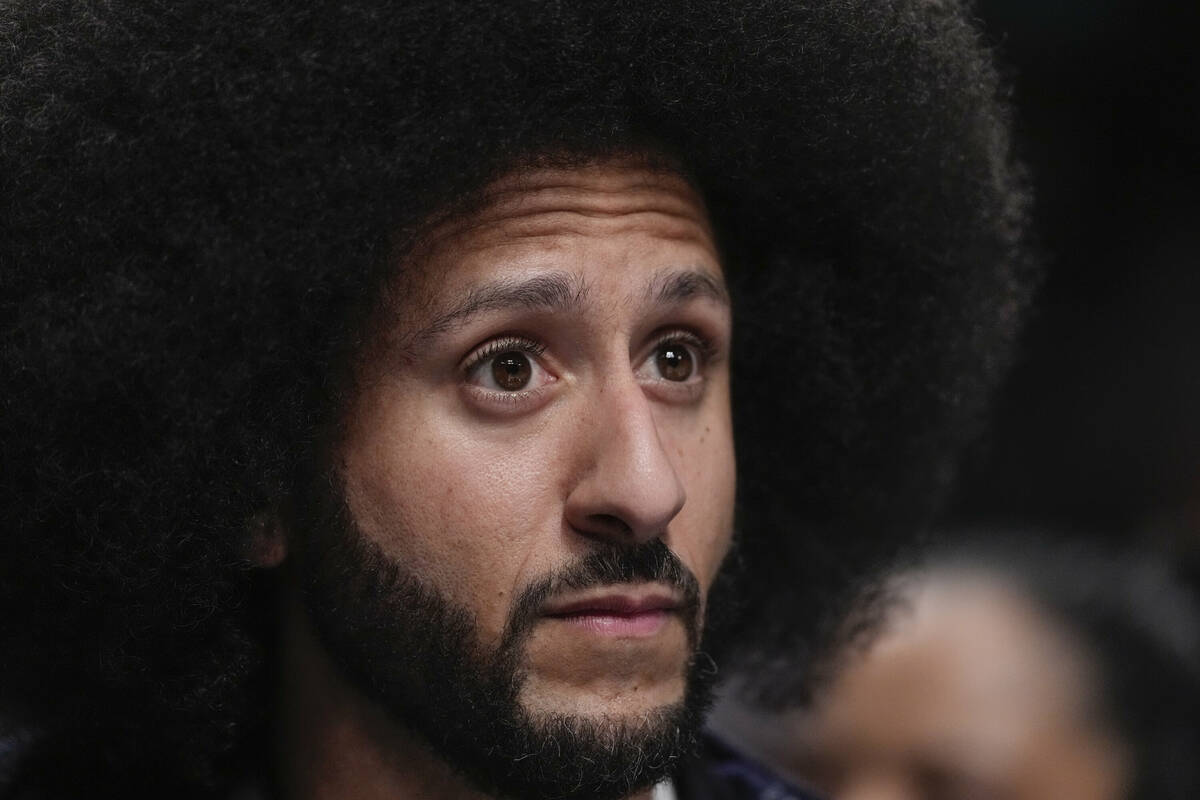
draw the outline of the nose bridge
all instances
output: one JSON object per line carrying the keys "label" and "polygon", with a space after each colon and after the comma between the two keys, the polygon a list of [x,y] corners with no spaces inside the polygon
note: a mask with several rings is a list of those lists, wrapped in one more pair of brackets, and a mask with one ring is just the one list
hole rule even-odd
{"label": "nose bridge", "polygon": [[683,506],[685,499],[684,487],[660,430],[652,401],[645,394],[631,370],[611,372],[598,384],[586,411],[588,418],[579,422],[587,428],[590,453],[589,466],[573,490],[568,502],[568,515],[573,526],[587,534],[641,541],[661,535]]}
{"label": "nose bridge", "polygon": [[662,478],[665,470],[674,475],[673,466],[664,447],[651,402],[631,375],[608,380],[602,398],[607,397],[607,402],[602,404],[606,413],[601,439],[602,455],[612,460],[614,469],[625,469],[629,478]]}

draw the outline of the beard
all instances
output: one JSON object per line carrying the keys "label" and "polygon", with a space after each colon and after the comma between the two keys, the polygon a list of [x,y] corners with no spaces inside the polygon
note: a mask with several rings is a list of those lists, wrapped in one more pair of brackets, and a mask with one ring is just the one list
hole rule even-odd
{"label": "beard", "polygon": [[[698,581],[659,538],[634,546],[600,545],[584,557],[528,585],[513,602],[500,643],[493,648],[483,646],[474,615],[389,556],[358,530],[336,481],[324,482],[325,494],[311,493],[302,566],[303,603],[318,638],[340,673],[403,728],[424,740],[436,755],[480,791],[496,797],[551,798],[575,797],[616,800],[669,777],[679,760],[695,750],[697,733],[710,702],[717,668],[700,648],[702,608]],[[643,580],[668,584],[684,597],[678,613],[685,627],[689,649],[680,701],[632,717],[539,712],[530,714],[520,703],[525,643],[538,622],[543,602],[557,591]]]}

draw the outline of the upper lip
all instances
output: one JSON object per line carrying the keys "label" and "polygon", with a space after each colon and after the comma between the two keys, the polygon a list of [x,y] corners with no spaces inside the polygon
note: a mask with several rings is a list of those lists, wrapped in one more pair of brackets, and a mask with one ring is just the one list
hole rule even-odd
{"label": "upper lip", "polygon": [[647,584],[643,585],[608,586],[569,596],[547,603],[542,611],[545,616],[561,616],[585,614],[606,614],[627,615],[660,611],[675,611],[681,603],[676,593],[660,585]]}

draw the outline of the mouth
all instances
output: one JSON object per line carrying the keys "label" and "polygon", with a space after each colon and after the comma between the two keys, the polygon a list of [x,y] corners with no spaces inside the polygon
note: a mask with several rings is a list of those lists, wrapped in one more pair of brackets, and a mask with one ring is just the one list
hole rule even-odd
{"label": "mouth", "polygon": [[679,613],[681,601],[673,592],[658,584],[607,586],[579,594],[574,594],[548,603],[541,615],[547,620],[575,627],[591,633],[608,636],[640,638],[656,635],[670,619]]}

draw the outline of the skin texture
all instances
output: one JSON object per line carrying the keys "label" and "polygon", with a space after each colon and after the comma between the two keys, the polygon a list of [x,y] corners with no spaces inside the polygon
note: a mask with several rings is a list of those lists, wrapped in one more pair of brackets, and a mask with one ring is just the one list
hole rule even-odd
{"label": "skin texture", "polygon": [[792,775],[819,786],[838,800],[1115,800],[1126,795],[1128,772],[1125,753],[1113,735],[1090,714],[1095,678],[1071,639],[1011,589],[994,579],[950,574],[928,580],[907,596],[882,635],[866,651],[851,656],[812,710],[771,719],[725,702],[718,715],[727,734],[751,743],[760,756],[784,767]]}
{"label": "skin texture", "polygon": [[[703,599],[730,544],[735,480],[728,365],[731,317],[718,256],[702,202],[686,181],[673,174],[649,171],[630,161],[572,169],[523,171],[492,184],[478,209],[437,223],[404,264],[398,299],[382,311],[381,334],[360,360],[356,392],[336,455],[350,512],[363,535],[454,603],[472,612],[484,651],[500,645],[513,601],[528,586],[604,544],[633,545],[660,537],[698,581]],[[400,796],[467,796],[467,790],[428,749],[413,745],[336,673],[293,606],[284,656],[294,683],[285,690],[285,785],[298,797],[401,792]],[[636,631],[612,631],[604,621],[540,617],[523,646],[520,703],[528,712],[551,711],[608,721],[634,720],[682,700],[692,643],[678,614]],[[603,589],[556,589],[545,602],[548,608],[616,593],[636,601],[665,591],[662,586],[637,582]],[[495,360],[517,354],[528,364],[528,380],[514,392],[495,383]],[[664,357],[683,348],[694,367],[681,381],[663,375]]]}

